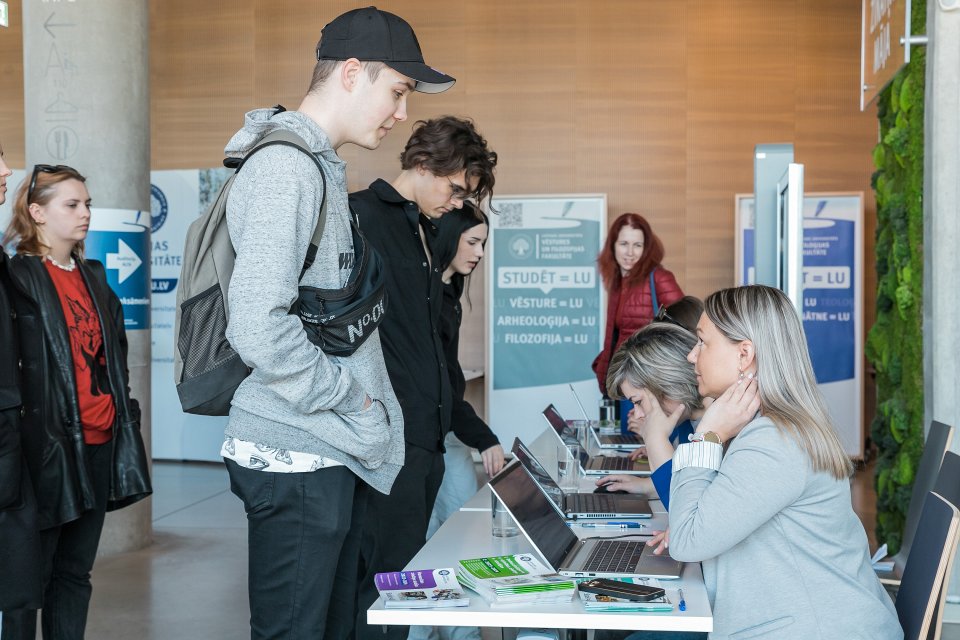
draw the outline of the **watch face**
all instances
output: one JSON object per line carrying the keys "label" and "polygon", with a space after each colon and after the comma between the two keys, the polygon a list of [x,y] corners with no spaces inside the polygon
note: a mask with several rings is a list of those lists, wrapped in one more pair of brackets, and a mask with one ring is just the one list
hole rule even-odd
{"label": "watch face", "polygon": [[703,434],[703,440],[714,443],[718,444],[722,444],[721,440],[717,434],[713,432],[707,432]]}

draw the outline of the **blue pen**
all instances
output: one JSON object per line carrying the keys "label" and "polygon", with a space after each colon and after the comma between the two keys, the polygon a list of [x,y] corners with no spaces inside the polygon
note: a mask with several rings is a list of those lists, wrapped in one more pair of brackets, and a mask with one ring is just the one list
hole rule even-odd
{"label": "blue pen", "polygon": [[679,597],[680,599],[678,604],[678,608],[681,612],[686,610],[686,604],[683,593],[682,588],[678,588]]}
{"label": "blue pen", "polygon": [[607,522],[605,523],[583,523],[579,525],[585,528],[623,529],[629,529],[644,528],[645,525],[633,522]]}

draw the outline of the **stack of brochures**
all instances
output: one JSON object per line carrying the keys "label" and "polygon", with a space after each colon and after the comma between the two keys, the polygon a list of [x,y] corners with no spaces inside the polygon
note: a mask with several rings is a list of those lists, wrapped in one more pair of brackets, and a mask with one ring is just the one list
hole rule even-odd
{"label": "stack of brochures", "polygon": [[[607,595],[578,591],[583,606],[586,611],[625,611],[644,612],[673,611],[673,605],[666,596],[648,601],[633,601]],[[624,577],[617,580],[638,584],[643,584],[648,586],[662,588],[659,580],[651,578],[632,578]]]}
{"label": "stack of brochures", "polygon": [[379,573],[375,574],[375,583],[386,609],[402,608],[414,609],[469,606],[469,601],[456,578],[456,571],[452,568],[440,568],[442,569]]}
{"label": "stack of brochures", "polygon": [[530,554],[512,555],[461,560],[457,572],[457,577],[466,586],[479,594],[491,604],[538,603],[546,604],[570,602],[575,592],[575,581],[555,573]]}

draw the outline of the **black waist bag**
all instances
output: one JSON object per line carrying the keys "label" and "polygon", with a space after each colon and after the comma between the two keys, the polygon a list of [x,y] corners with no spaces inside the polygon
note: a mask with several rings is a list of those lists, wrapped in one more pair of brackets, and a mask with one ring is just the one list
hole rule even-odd
{"label": "black waist bag", "polygon": [[298,299],[291,309],[291,313],[299,315],[310,341],[328,355],[341,356],[350,356],[372,335],[383,319],[386,311],[387,300],[383,262],[376,250],[369,243],[354,221],[351,222],[355,254],[354,264],[346,286],[342,289],[324,289],[300,285]]}

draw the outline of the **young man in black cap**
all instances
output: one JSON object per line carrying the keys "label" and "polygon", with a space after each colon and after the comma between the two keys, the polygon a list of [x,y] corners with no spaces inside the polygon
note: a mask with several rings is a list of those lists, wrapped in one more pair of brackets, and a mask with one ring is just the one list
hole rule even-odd
{"label": "young man in black cap", "polygon": [[[265,108],[247,113],[245,125],[227,145],[227,155],[244,156],[262,137],[279,128],[294,132],[308,144],[323,170],[323,180],[314,160],[293,147],[274,145],[253,154],[236,177],[227,204],[227,221],[237,260],[230,284],[228,340],[252,371],[234,395],[222,450],[235,494],[243,501],[248,521],[249,591],[252,639],[345,638],[353,631],[358,551],[368,486],[388,494],[403,463],[402,415],[386,371],[378,332],[374,332],[350,355],[331,358],[309,340],[299,316],[288,312],[300,286],[339,290],[347,284],[355,258],[343,163],[336,150],[348,142],[373,150],[396,123],[406,119],[406,101],[411,91],[442,92],[455,80],[425,65],[414,31],[402,18],[370,7],[345,13],[323,28],[310,89],[296,112]],[[325,226],[311,267],[300,274],[324,198],[326,202]]]}
{"label": "young man in black cap", "polygon": [[[470,121],[448,116],[417,123],[401,157],[402,171],[392,183],[377,179],[367,190],[351,194],[350,202],[368,239],[384,259],[389,309],[380,327],[387,370],[404,415],[405,462],[389,495],[370,495],[369,512],[361,542],[361,577],[358,600],[357,638],[407,638],[408,627],[366,625],[366,610],[377,598],[374,573],[401,570],[424,544],[430,516],[443,476],[443,440],[450,429],[453,404],[450,380],[438,329],[442,297],[442,269],[431,263],[430,239],[438,231],[435,225],[445,213],[462,207],[465,199],[476,198],[479,202],[492,195],[497,157]],[[503,453],[495,436],[488,429],[482,434],[460,434],[466,443],[502,465]]]}

